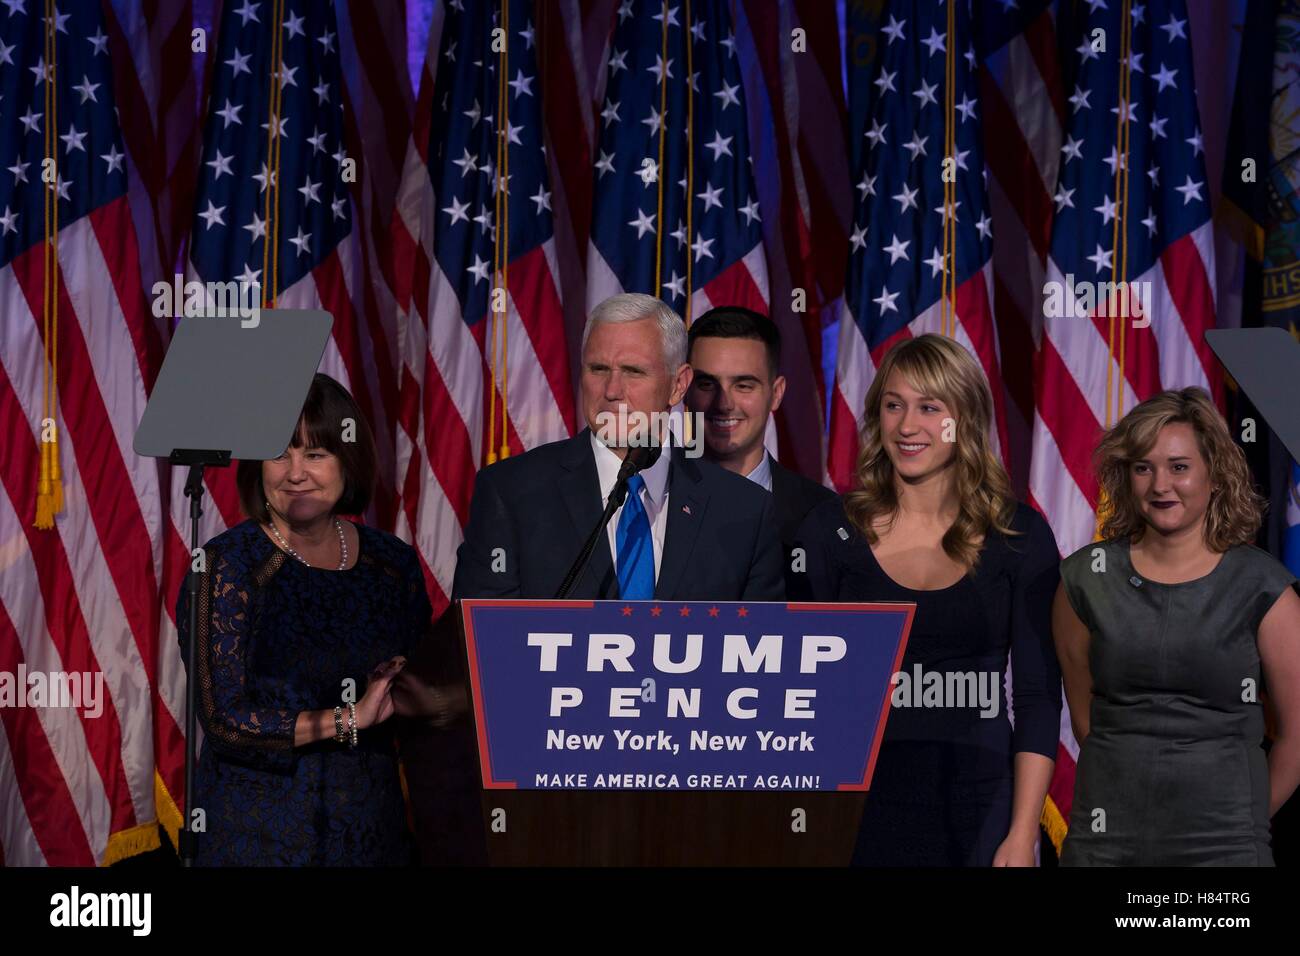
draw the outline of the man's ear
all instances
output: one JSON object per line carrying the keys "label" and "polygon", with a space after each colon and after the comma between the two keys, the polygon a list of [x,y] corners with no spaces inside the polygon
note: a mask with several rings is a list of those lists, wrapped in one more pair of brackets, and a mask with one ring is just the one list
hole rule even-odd
{"label": "man's ear", "polygon": [[772,400],[769,412],[775,412],[780,407],[786,388],[786,377],[779,375],[773,380],[772,387]]}
{"label": "man's ear", "polygon": [[683,400],[693,378],[694,372],[690,365],[684,363],[677,370],[674,377],[673,389],[670,396],[669,407],[675,406]]}

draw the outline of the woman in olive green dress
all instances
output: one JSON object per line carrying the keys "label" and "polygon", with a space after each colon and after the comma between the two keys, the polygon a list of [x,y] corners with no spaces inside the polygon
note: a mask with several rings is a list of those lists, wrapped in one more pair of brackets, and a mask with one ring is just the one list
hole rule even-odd
{"label": "woman in olive green dress", "polygon": [[[1251,544],[1262,519],[1261,501],[1253,491],[1245,459],[1205,391],[1192,388],[1162,393],[1134,408],[1102,439],[1095,458],[1103,507],[1102,541],[1082,548],[1063,561],[1052,623],[1073,726],[1081,750],[1062,865],[1272,865],[1268,821],[1300,783],[1300,601],[1287,568]],[[1262,688],[1276,709],[1278,734],[1265,754]]]}

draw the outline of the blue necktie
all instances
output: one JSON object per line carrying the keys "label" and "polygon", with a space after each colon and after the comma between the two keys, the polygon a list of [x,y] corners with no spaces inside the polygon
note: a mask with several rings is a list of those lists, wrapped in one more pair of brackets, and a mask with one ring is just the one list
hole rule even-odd
{"label": "blue necktie", "polygon": [[652,536],[648,517],[640,497],[640,492],[644,485],[643,476],[636,474],[629,479],[627,496],[621,512],[616,534],[617,556],[617,570],[621,598],[631,600],[648,600],[654,597],[655,578]]}

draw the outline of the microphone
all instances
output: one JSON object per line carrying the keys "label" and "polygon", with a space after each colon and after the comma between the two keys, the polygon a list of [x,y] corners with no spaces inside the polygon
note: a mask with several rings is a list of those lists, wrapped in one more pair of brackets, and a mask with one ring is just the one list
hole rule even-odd
{"label": "microphone", "polygon": [[662,447],[657,444],[633,446],[629,449],[620,468],[616,481],[600,519],[587,538],[581,551],[556,592],[555,599],[563,599],[567,597],[586,567],[595,548],[612,516],[622,505],[626,497],[630,478],[637,473],[654,465],[662,454]]}

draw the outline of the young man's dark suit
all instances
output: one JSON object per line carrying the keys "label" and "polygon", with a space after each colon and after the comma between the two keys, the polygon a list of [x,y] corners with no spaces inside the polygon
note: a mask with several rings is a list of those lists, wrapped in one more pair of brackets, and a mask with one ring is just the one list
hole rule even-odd
{"label": "young man's dark suit", "polygon": [[835,497],[834,491],[782,466],[769,454],[768,458],[771,471],[772,489],[784,560],[784,573],[788,598],[792,600],[804,599],[809,596],[806,582],[807,574],[792,570],[794,563],[793,551],[798,545],[797,532],[807,514],[820,502]]}
{"label": "young man's dark suit", "polygon": [[[494,464],[478,473],[464,542],[459,549],[453,588],[453,598],[482,597],[552,598],[602,511],[601,491],[588,429],[573,438],[549,444]],[[707,461],[687,458],[681,448],[674,448],[669,471],[666,531],[654,598],[659,600],[780,601],[785,598],[775,500],[760,487]],[[619,585],[606,536],[601,538],[571,598],[617,599]]]}

